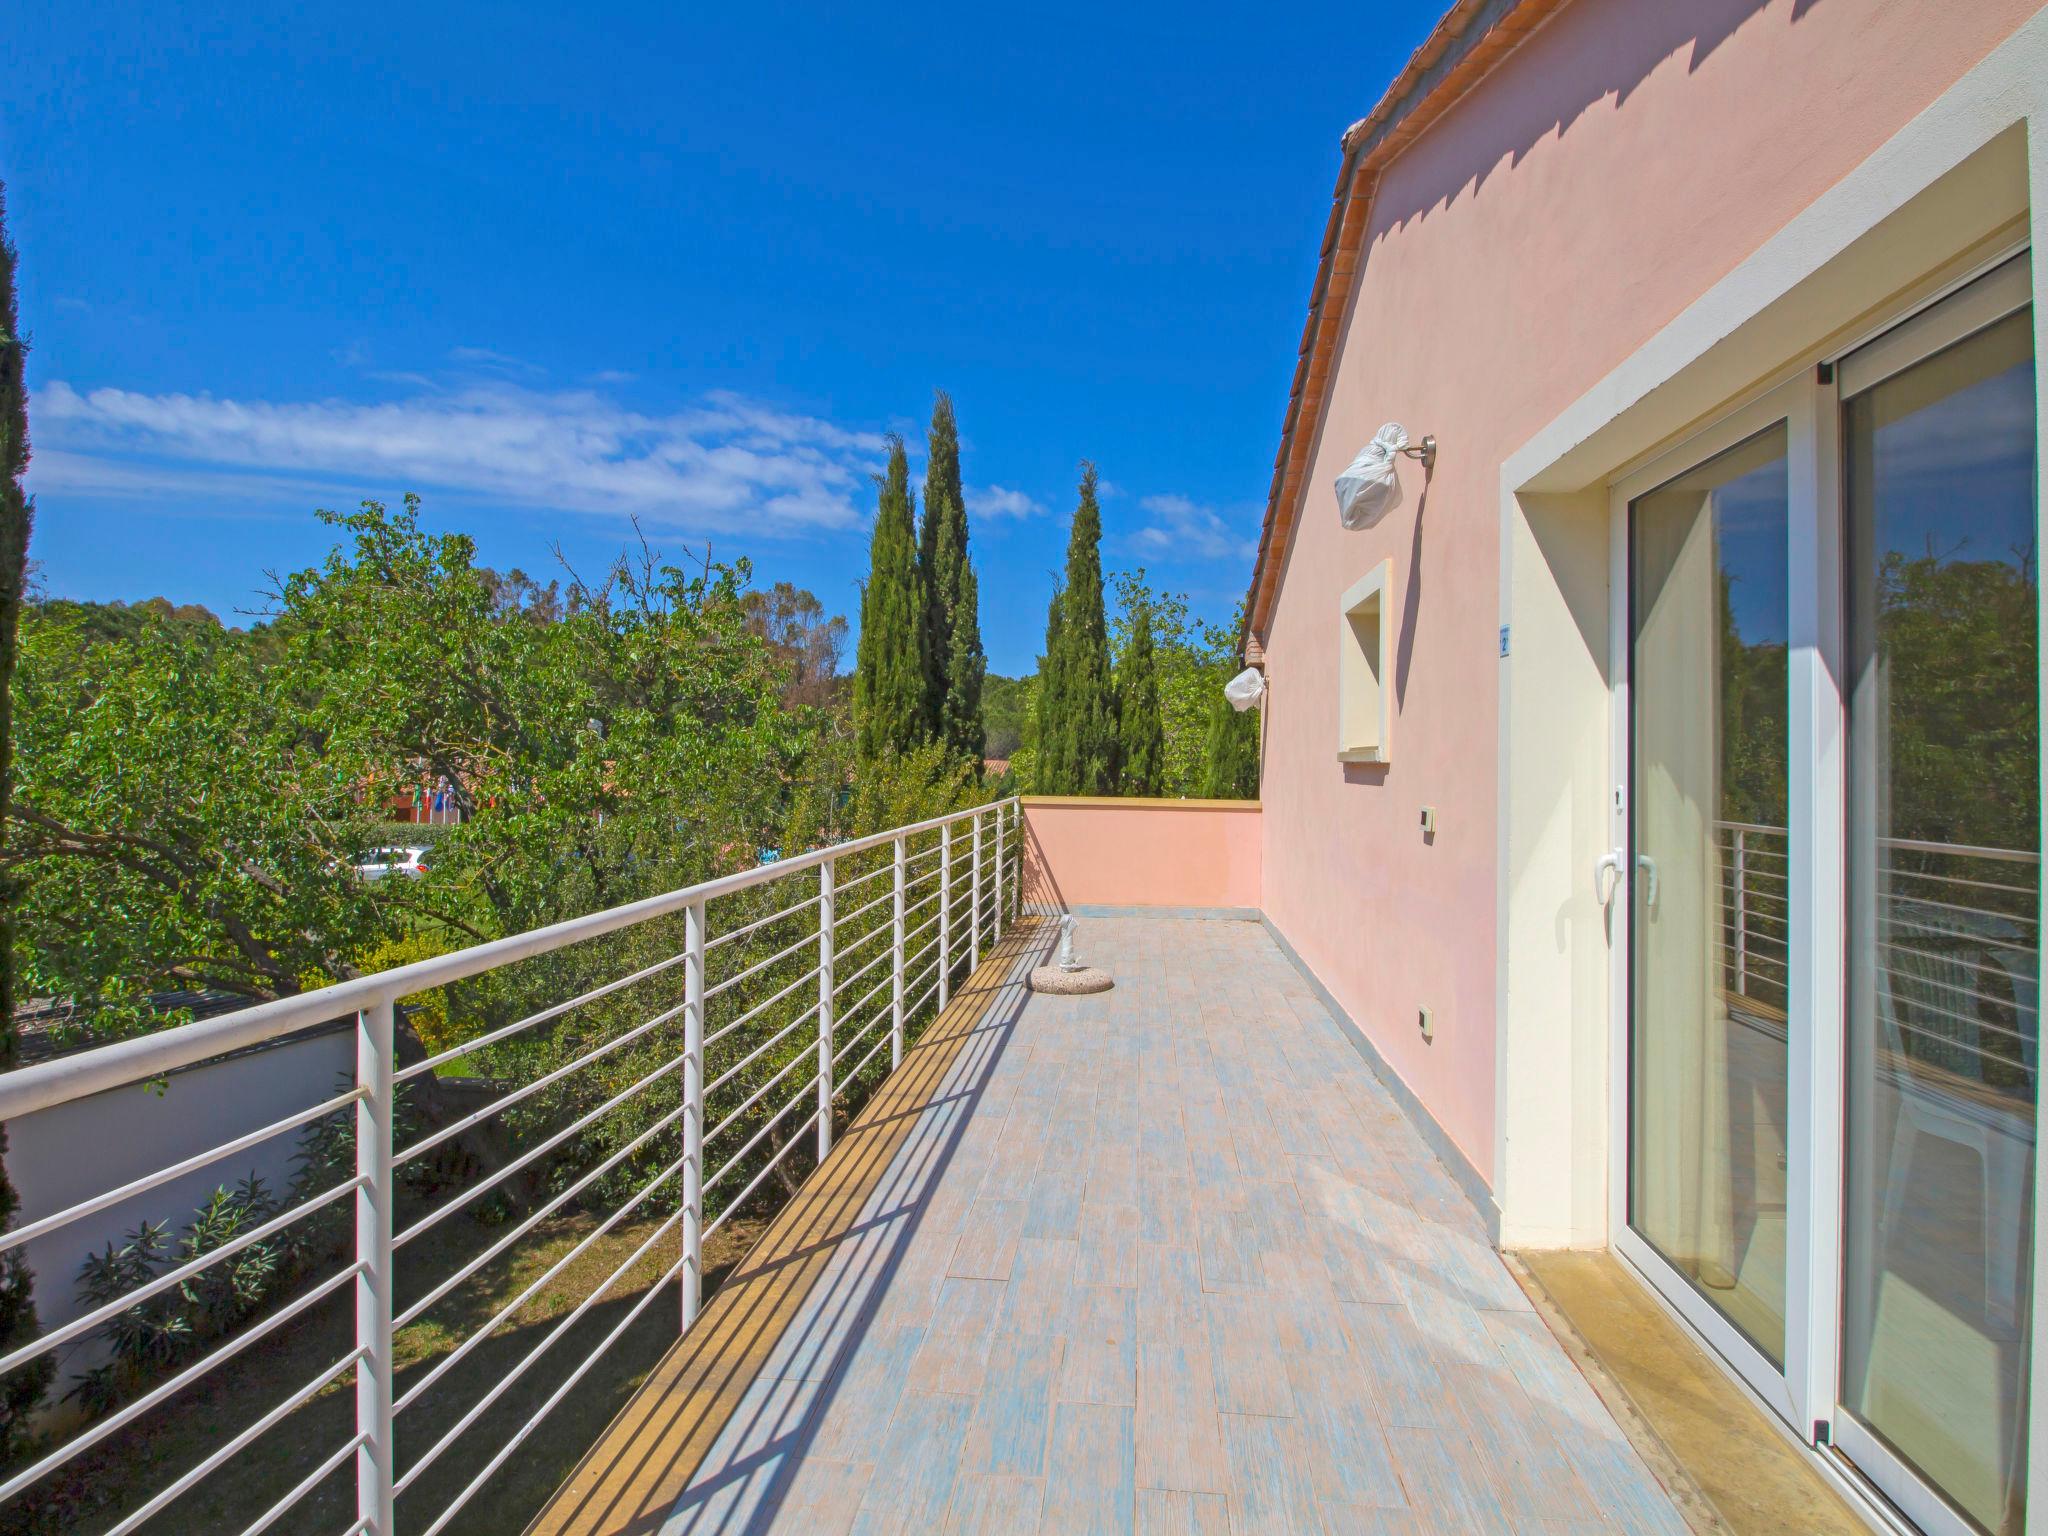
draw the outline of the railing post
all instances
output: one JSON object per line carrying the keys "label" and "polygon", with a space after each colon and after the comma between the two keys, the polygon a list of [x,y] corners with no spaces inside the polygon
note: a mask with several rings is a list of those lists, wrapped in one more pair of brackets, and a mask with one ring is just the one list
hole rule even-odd
{"label": "railing post", "polygon": [[970,971],[978,970],[981,932],[981,903],[983,844],[982,813],[977,810],[972,821],[972,874],[970,888],[971,901],[970,912]]}
{"label": "railing post", "polygon": [[906,850],[905,839],[899,835],[893,842],[892,1022],[891,1055],[892,1070],[900,1065],[904,1049],[906,969],[905,934]]}
{"label": "railing post", "polygon": [[952,824],[948,822],[940,828],[940,888],[938,902],[938,1006],[942,1013],[950,1000],[951,940],[950,894],[952,851]]}
{"label": "railing post", "polygon": [[834,964],[835,886],[834,863],[830,859],[819,866],[820,882],[819,909],[818,1101],[817,1130],[818,1157],[821,1164],[829,1153],[832,1141]]}
{"label": "railing post", "polygon": [[682,1227],[683,1261],[681,1307],[682,1328],[686,1331],[696,1319],[701,1303],[702,1269],[702,1177],[705,944],[706,904],[700,899],[686,907],[685,990],[685,1033],[683,1071],[683,1118],[684,1146]]}
{"label": "railing post", "polygon": [[1747,944],[1746,919],[1746,846],[1744,829],[1738,828],[1733,831],[1734,847],[1734,916],[1737,982],[1736,989],[1738,995],[1746,996]]}
{"label": "railing post", "polygon": [[999,803],[996,809],[995,818],[994,921],[991,937],[992,948],[999,940],[1003,931],[1005,912],[1003,879],[1005,846],[1004,806]]}
{"label": "railing post", "polygon": [[363,1439],[356,1456],[358,1517],[366,1536],[394,1536],[395,1458],[393,1443],[393,1198],[394,1002],[388,997],[357,1013],[356,1173],[361,1182],[355,1193],[356,1343],[361,1354],[356,1366],[356,1431]]}

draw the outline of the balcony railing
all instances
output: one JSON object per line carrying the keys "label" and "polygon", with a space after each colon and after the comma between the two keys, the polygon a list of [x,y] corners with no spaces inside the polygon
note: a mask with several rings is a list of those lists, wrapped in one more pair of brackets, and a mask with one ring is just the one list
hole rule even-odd
{"label": "balcony railing", "polygon": [[[241,1529],[308,1529],[300,1504],[354,1469],[353,1536],[393,1536],[396,1502],[438,1463],[444,1497],[431,1509],[408,1504],[408,1531],[443,1530],[649,1308],[668,1295],[687,1331],[702,1302],[705,1242],[742,1211],[756,1211],[829,1153],[835,1122],[886,1074],[1005,930],[1018,906],[1019,804],[1013,799],[826,848],[531,932],[0,1076],[0,1121],[13,1121],[352,1016],[354,1078],[317,1103],[30,1220],[0,1238],[1,1253],[214,1169],[232,1177],[238,1156],[280,1137],[324,1131],[345,1152],[333,1182],[296,1188],[284,1207],[203,1251],[172,1255],[137,1281],[0,1357],[0,1377],[140,1322],[259,1245],[288,1244],[327,1223],[336,1256],[288,1299],[270,1298],[198,1354],[174,1353],[159,1372],[0,1482],[0,1525],[8,1507],[261,1341],[353,1296],[352,1345],[309,1380],[284,1382],[273,1403],[102,1528],[117,1536],[156,1520],[267,1436],[302,1432],[286,1422],[316,1397],[353,1378],[353,1427]],[[446,1428],[396,1449],[405,1415],[601,1240],[628,1220],[649,1228],[628,1257],[555,1320],[521,1358],[492,1373]],[[399,1388],[395,1340],[566,1209],[612,1207],[515,1297]],[[505,1400],[540,1359],[637,1273],[671,1254],[660,1275],[548,1390]],[[542,1189],[443,1273],[423,1274],[400,1254],[435,1228],[537,1184]],[[413,1176],[490,1133],[496,1151],[426,1197]],[[409,1101],[460,1070],[472,1099],[424,1121]],[[431,1014],[465,1021],[428,1050],[411,1022]],[[524,1077],[502,1075],[517,1061],[539,1066]]]}
{"label": "balcony railing", "polygon": [[[2030,851],[1887,837],[1879,839],[1868,920],[1874,931],[1852,939],[1853,949],[1869,955],[1882,1049],[1897,1068],[1915,1062],[1988,1089],[2030,1097],[2038,1060],[2039,916],[2040,854]],[[1722,867],[1721,940],[1725,986],[1732,999],[1782,1016],[1786,1003],[1790,935],[1787,831],[1783,827],[1730,821],[1715,824]]]}

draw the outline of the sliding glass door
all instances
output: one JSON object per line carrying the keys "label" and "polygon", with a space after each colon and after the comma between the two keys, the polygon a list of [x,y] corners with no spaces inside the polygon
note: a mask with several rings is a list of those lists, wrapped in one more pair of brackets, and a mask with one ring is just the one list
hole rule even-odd
{"label": "sliding glass door", "polygon": [[1631,501],[1629,506],[1631,659],[1634,712],[1629,879],[1631,1042],[1628,1225],[1775,1369],[1783,1366],[1786,1323],[1787,1074],[1785,828],[1787,817],[1787,425],[1781,419]]}
{"label": "sliding glass door", "polygon": [[2025,1529],[2039,1054],[2041,810],[2037,404],[2028,259],[2021,254],[1734,415],[1613,489],[1617,753],[1611,916],[1618,1018],[1615,1246],[1786,1423],[1923,1531],[2016,1536]]}
{"label": "sliding glass door", "polygon": [[2037,1102],[2040,860],[2035,414],[2031,312],[2021,308],[1957,338],[1939,330],[1924,342],[1934,349],[1848,395],[1842,404],[1848,617],[1848,1047],[1841,1407],[1854,1423],[1987,1532],[2023,1529],[2026,1391]]}

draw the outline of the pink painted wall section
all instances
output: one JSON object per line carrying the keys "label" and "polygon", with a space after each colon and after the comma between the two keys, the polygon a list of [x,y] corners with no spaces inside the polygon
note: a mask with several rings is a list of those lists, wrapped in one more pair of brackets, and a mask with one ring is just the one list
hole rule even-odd
{"label": "pink painted wall section", "polygon": [[[1481,1174],[1491,1181],[1495,1140],[1496,840],[1500,470],[1515,450],[1943,92],[2037,9],[2035,0],[1913,5],[1854,0],[1576,0],[1386,167],[1375,198],[1365,256],[1296,535],[1265,641],[1269,678],[1263,792],[1264,910]],[[1339,610],[1341,594],[1381,559],[1392,559],[1394,716],[1388,765],[1345,765],[1336,758]],[[1425,495],[1418,465],[1404,461],[1405,504],[1370,532],[1341,531],[1331,482],[1379,424],[1392,419],[1440,439],[1441,455]],[[1435,1043],[1424,1042],[1415,1020],[1420,1006],[1433,1009]],[[1437,808],[1436,836],[1421,836],[1419,810]]]}
{"label": "pink painted wall section", "polygon": [[1028,906],[1054,910],[1087,905],[1257,910],[1261,901],[1260,807],[1254,802],[1025,797],[1024,896]]}

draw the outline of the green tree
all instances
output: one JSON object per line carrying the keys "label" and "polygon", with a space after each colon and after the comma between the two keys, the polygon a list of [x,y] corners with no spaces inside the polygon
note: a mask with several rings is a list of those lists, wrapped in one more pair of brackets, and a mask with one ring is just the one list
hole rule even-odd
{"label": "green tree", "polygon": [[1095,465],[1084,462],[1055,624],[1049,620],[1045,686],[1041,694],[1036,782],[1048,793],[1080,795],[1113,794],[1116,788],[1116,702],[1110,667],[1100,559],[1101,523]]}
{"label": "green tree", "polygon": [[1209,799],[1256,799],[1259,791],[1258,711],[1250,709],[1240,712],[1231,707],[1218,685],[1211,708],[1202,794]]}
{"label": "green tree", "polygon": [[908,482],[907,457],[901,439],[892,439],[886,474],[879,481],[878,513],[872,536],[870,572],[863,588],[854,688],[854,715],[859,752],[864,761],[913,750],[931,735],[930,681],[932,676],[929,614]]}
{"label": "green tree", "polygon": [[978,585],[968,549],[968,531],[960,469],[957,429],[950,397],[938,391],[928,436],[928,464],[920,538],[920,567],[925,579],[931,668],[930,682],[934,737],[979,771],[985,748],[983,701],[986,660],[978,622]]}
{"label": "green tree", "polygon": [[1164,730],[1149,604],[1140,602],[1129,619],[1130,637],[1120,654],[1117,671],[1119,781],[1122,794],[1129,796],[1160,795],[1164,782]]}
{"label": "green tree", "polygon": [[[5,186],[0,186],[0,839],[4,839],[12,776],[12,693],[33,509],[22,486],[30,455],[24,371],[26,344],[20,332],[15,283],[17,253],[6,231]],[[10,865],[0,856],[0,1073],[14,1068],[19,1055],[14,1003],[14,927],[20,888]],[[46,1391],[52,1368],[47,1356],[0,1381],[0,1463],[13,1458],[26,1431],[27,1418]],[[0,1258],[0,1350],[10,1349],[37,1335],[31,1276],[17,1247]],[[0,1231],[10,1226],[18,1205],[17,1193],[0,1165]],[[6,1152],[4,1128],[0,1128],[0,1157]]]}

